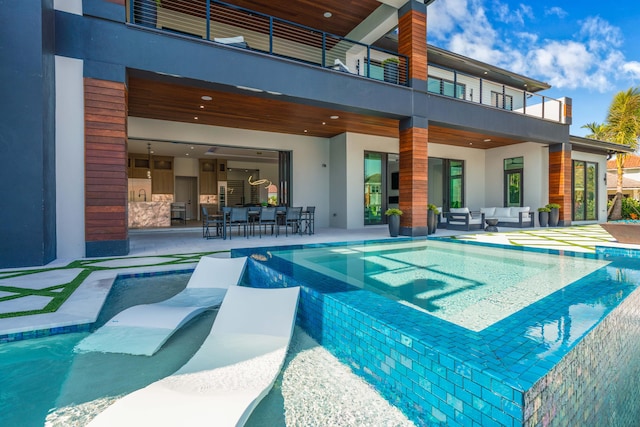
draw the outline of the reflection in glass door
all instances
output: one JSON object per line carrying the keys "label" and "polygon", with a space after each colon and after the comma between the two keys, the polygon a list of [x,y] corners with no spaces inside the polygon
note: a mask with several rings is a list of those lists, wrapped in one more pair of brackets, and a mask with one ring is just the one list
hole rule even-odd
{"label": "reflection in glass door", "polygon": [[383,181],[383,160],[385,157],[383,153],[365,152],[364,161],[364,225],[383,224],[383,218],[382,205],[383,199],[382,189]]}

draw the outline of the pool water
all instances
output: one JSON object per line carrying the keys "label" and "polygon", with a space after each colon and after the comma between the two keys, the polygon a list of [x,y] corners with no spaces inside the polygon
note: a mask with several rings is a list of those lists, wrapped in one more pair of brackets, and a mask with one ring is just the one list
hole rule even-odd
{"label": "pool water", "polygon": [[432,239],[399,239],[395,241],[305,245],[232,250],[232,256],[250,256],[244,283],[256,287],[302,286],[297,322],[308,334],[369,383],[418,425],[466,426],[471,425],[635,425],[640,417],[640,405],[631,398],[640,392],[640,289],[640,251],[611,252],[597,251],[598,255],[512,247],[497,248],[469,242],[448,242]]}
{"label": "pool water", "polygon": [[608,264],[605,260],[574,257],[551,257],[547,254],[519,251],[509,251],[493,248],[433,241],[415,241],[392,244],[387,243],[345,247],[308,248],[304,250],[272,251],[273,256],[288,261],[365,290],[371,291],[474,331],[479,331]]}
{"label": "pool water", "polygon": [[[143,387],[174,372],[194,354],[209,333],[216,314],[214,310],[200,315],[175,333],[157,353],[150,357],[119,354],[91,353],[74,353],[73,349],[88,333],[74,333],[2,344],[0,351],[0,427],[34,427],[43,425],[61,427],[82,427],[121,396]],[[300,329],[296,327],[285,366],[274,387],[248,420],[247,427],[299,425],[340,425],[340,420],[353,421],[352,425],[382,425],[409,426],[414,425],[399,410],[390,404],[366,382],[351,371]],[[138,277],[118,278],[114,284],[96,324],[100,326],[120,311],[135,304],[149,303],[169,298],[184,289],[191,273],[187,273]],[[358,397],[346,401],[341,397],[356,392]]]}

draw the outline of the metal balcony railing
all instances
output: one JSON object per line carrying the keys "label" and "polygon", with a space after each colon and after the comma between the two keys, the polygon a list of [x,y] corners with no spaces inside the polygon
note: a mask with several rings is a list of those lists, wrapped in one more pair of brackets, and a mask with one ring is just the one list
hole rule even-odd
{"label": "metal balcony railing", "polygon": [[128,15],[128,22],[185,36],[194,37],[230,46],[268,54],[309,64],[405,86],[409,86],[409,62],[407,56],[399,54],[305,26],[247,9],[214,0],[129,0]]}
{"label": "metal balcony railing", "polygon": [[508,86],[450,69],[431,64],[428,64],[428,92],[453,97],[462,100],[543,119],[564,123],[565,119],[562,101],[532,93],[524,90]]}

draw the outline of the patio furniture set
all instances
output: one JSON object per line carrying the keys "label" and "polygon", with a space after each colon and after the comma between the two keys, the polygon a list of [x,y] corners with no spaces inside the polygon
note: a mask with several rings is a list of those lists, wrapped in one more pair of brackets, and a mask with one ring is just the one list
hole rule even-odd
{"label": "patio furniture set", "polygon": [[272,235],[278,236],[281,232],[279,228],[283,227],[286,237],[289,233],[302,235],[304,234],[311,235],[315,233],[315,206],[299,207],[287,207],[283,206],[273,207],[258,206],[254,207],[224,207],[220,213],[210,214],[207,208],[202,205],[201,209],[203,233],[203,238],[214,238],[231,239],[235,228],[238,234],[245,237],[254,236],[257,227],[260,239],[270,229]]}
{"label": "patio furniture set", "polygon": [[479,212],[471,212],[468,207],[460,208],[452,208],[447,212],[443,213],[442,208],[436,208],[441,212],[438,225],[438,228],[443,228],[455,230],[463,230],[467,231],[475,229],[485,229],[485,231],[498,231],[498,226],[523,228],[526,227],[535,227],[535,221],[534,212],[528,207],[481,207]]}

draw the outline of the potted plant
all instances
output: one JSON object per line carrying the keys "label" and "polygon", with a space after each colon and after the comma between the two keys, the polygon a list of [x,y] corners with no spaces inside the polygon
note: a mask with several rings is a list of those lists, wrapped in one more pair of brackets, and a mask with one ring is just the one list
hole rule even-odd
{"label": "potted plant", "polygon": [[559,211],[560,205],[555,203],[551,203],[546,205],[546,207],[550,209],[549,218],[549,226],[551,227],[555,227],[558,225],[559,219]]}
{"label": "potted plant", "polygon": [[391,57],[386,59],[382,61],[384,80],[385,82],[389,82],[397,84],[399,81],[399,59],[395,57]]}
{"label": "potted plant", "polygon": [[400,216],[404,213],[399,209],[396,208],[386,209],[385,214],[388,218],[389,233],[391,237],[397,237],[399,233],[400,223]]}
{"label": "potted plant", "polygon": [[551,209],[545,206],[546,207],[542,207],[538,208],[538,215],[539,223],[540,227],[546,227],[548,226],[549,216]]}
{"label": "potted plant", "polygon": [[435,233],[437,228],[439,211],[435,205],[433,204],[428,204],[428,215],[427,219],[428,223],[428,231],[427,231],[429,235]]}
{"label": "potted plant", "polygon": [[161,6],[161,0],[134,0],[134,22],[137,24],[154,28],[156,28],[157,18],[157,8]]}

